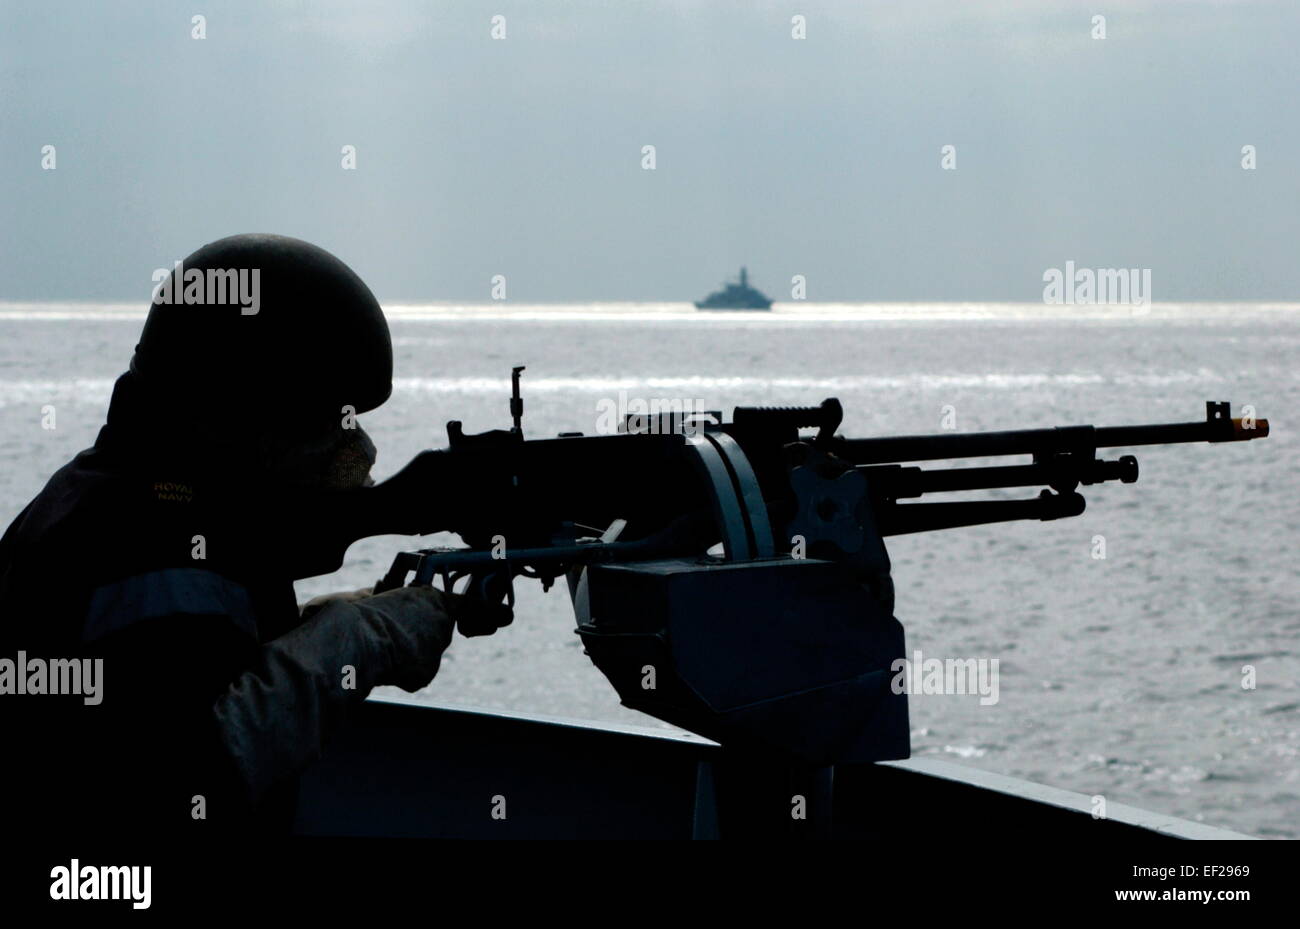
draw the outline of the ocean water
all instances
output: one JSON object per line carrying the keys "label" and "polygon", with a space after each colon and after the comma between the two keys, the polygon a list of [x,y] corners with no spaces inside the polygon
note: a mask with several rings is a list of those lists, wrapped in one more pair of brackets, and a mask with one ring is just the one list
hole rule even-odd
{"label": "ocean water", "polygon": [[[929,657],[996,658],[1000,663],[1000,700],[986,707],[974,696],[912,696],[912,750],[1265,837],[1300,837],[1300,483],[1292,414],[1300,405],[1300,305],[1162,304],[1136,314],[1131,308],[980,304],[810,305],[757,313],[700,314],[680,303],[560,306],[390,306],[398,376],[391,401],[362,420],[381,450],[375,477],[390,475],[420,449],[445,445],[445,421],[460,418],[470,432],[507,425],[509,368],[524,363],[525,431],[532,437],[595,429],[599,401],[619,397],[680,397],[727,410],[738,404],[810,404],[837,395],[847,410],[842,433],[863,436],[939,431],[947,407],[959,432],[1084,423],[1103,425],[1201,420],[1206,399],[1250,404],[1273,424],[1265,442],[1138,449],[1140,482],[1085,489],[1089,510],[1077,519],[977,527],[889,539],[907,647]],[[6,525],[56,468],[95,439],[115,377],[125,368],[144,314],[138,305],[0,303],[0,517]],[[426,697],[430,701],[650,725],[656,722],[619,706],[612,689],[582,654],[565,594],[520,581],[515,624],[488,639],[456,639]],[[373,583],[410,538],[386,537],[357,543],[341,572],[299,583],[300,598]],[[41,428],[44,406],[54,406],[56,429]],[[1244,667],[1254,667],[1255,688],[1242,689]],[[1097,535],[1105,537],[1106,559],[1092,557]]]}

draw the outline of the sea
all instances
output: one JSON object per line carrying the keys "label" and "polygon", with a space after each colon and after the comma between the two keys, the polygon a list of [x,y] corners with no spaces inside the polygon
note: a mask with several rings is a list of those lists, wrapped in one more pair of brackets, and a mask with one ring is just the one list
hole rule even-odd
{"label": "sea", "polygon": [[[524,430],[530,438],[596,430],[600,411],[622,398],[679,398],[729,412],[734,405],[809,405],[837,396],[845,408],[842,434],[860,437],[1041,427],[1201,421],[1208,401],[1226,400],[1271,422],[1265,442],[1136,448],[1140,481],[1084,488],[1088,510],[1075,519],[1001,524],[890,538],[899,616],[911,656],[998,660],[998,702],[985,706],[977,695],[911,695],[912,751],[1267,838],[1300,838],[1300,481],[1293,411],[1300,410],[1300,304],[1156,304],[1147,307],[1020,304],[777,304],[772,312],[698,312],[686,303],[388,306],[397,377],[391,400],[360,420],[379,446],[376,479],[392,474],[420,450],[445,446],[447,420],[461,420],[469,433],[509,426],[510,367],[523,364]],[[7,524],[59,466],[95,440],[116,376],[124,371],[144,318],[143,304],[0,303],[0,521]],[[662,724],[620,705],[613,690],[582,652],[563,585],[545,595],[533,581],[519,581],[515,622],[489,638],[455,639],[434,682],[417,696],[430,702],[655,727]],[[341,571],[298,583],[299,598],[374,584],[398,551],[454,539],[379,537],[354,544]]]}

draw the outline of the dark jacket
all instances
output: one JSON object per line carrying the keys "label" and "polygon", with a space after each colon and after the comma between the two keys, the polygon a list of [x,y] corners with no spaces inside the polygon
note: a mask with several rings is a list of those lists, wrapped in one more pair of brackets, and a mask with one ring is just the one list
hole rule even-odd
{"label": "dark jacket", "polygon": [[259,661],[260,646],[298,624],[298,612],[291,578],[278,573],[264,546],[247,544],[263,531],[256,523],[257,495],[222,471],[232,465],[228,451],[203,452],[202,439],[176,430],[138,395],[128,374],[116,385],[108,421],[94,445],[56,472],[0,539],[0,660],[103,659],[98,705],[88,705],[83,695],[0,695],[0,716],[6,731],[5,808],[42,824],[92,834],[118,829],[195,832],[261,825],[284,829],[292,810],[291,782],[253,808],[221,744],[212,710],[214,702]]}

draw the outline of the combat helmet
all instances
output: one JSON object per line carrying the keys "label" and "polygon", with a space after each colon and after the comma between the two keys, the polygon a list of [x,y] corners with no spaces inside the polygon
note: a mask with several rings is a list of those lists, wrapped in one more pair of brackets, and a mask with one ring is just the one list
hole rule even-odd
{"label": "combat helmet", "polygon": [[155,274],[158,285],[129,369],[144,391],[200,418],[249,416],[274,418],[289,428],[340,416],[345,406],[360,414],[385,403],[392,391],[392,345],[387,323],[373,293],[347,265],[326,250],[296,238],[268,234],[243,234],[223,238],[202,247],[164,274]]}

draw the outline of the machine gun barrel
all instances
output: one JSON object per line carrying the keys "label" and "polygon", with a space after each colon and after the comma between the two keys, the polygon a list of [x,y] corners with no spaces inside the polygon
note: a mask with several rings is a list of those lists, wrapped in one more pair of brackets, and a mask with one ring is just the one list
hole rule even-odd
{"label": "machine gun barrel", "polygon": [[1083,426],[987,432],[963,435],[941,434],[856,439],[836,438],[830,448],[837,456],[856,465],[872,465],[901,462],[1033,454],[1042,457],[1084,448],[1092,449],[1164,444],[1241,441],[1266,437],[1270,431],[1267,419],[1231,418],[1227,403],[1207,403],[1207,419],[1203,422],[1196,422],[1106,427]]}

